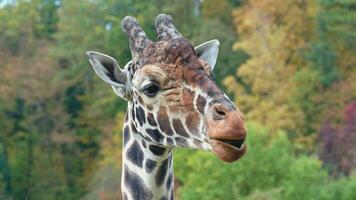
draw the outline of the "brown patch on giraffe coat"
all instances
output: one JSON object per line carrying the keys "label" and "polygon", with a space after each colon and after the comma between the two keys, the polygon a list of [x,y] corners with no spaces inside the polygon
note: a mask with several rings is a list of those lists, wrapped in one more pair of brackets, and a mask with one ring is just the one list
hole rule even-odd
{"label": "brown patch on giraffe coat", "polygon": [[169,121],[169,118],[167,114],[167,109],[165,107],[161,107],[158,112],[157,117],[158,123],[160,128],[165,134],[169,135],[173,135],[173,131]]}
{"label": "brown patch on giraffe coat", "polygon": [[183,137],[189,138],[189,135],[185,129],[180,119],[173,119],[173,127],[175,131],[177,134],[182,136]]}
{"label": "brown patch on giraffe coat", "polygon": [[198,128],[199,128],[200,119],[199,114],[195,113],[193,113],[189,114],[186,118],[186,125],[188,129],[193,134],[199,134]]}
{"label": "brown patch on giraffe coat", "polygon": [[215,99],[225,99],[225,94],[221,91],[212,78],[210,72],[205,70],[205,63],[201,61],[201,59],[196,58],[198,59],[193,59],[191,64],[187,65],[188,66],[181,67],[182,78],[186,83],[187,84],[195,88],[199,88],[209,96],[214,98]]}
{"label": "brown patch on giraffe coat", "polygon": [[190,90],[186,88],[184,88],[182,94],[182,98],[185,105],[193,105],[194,95],[195,97],[195,92]]}
{"label": "brown patch on giraffe coat", "polygon": [[152,113],[148,113],[147,118],[148,123],[152,126],[157,126],[157,124],[153,114]]}
{"label": "brown patch on giraffe coat", "polygon": [[205,108],[207,102],[206,98],[200,95],[199,95],[196,101],[196,106],[200,113],[204,114]]}

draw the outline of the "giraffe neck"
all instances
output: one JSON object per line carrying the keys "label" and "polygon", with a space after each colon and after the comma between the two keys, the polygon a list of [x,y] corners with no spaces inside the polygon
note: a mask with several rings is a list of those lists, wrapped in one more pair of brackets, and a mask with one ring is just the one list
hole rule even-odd
{"label": "giraffe neck", "polygon": [[123,133],[123,138],[124,142],[122,156],[123,154],[121,187],[123,195],[123,199],[142,200],[156,199],[163,200],[173,199],[173,162],[172,149],[159,146],[144,139],[141,134],[137,131],[133,122],[130,118],[130,112],[128,112],[125,122]]}

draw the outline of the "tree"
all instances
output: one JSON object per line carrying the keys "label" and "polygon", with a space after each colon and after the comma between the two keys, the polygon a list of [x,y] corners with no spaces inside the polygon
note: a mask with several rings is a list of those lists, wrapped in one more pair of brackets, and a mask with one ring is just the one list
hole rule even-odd
{"label": "tree", "polygon": [[240,9],[234,11],[234,18],[235,26],[241,40],[235,44],[234,48],[243,50],[249,55],[249,59],[237,69],[236,76],[242,79],[248,87],[243,87],[236,83],[236,79],[232,76],[227,77],[224,83],[227,88],[238,97],[237,105],[246,113],[248,119],[254,119],[264,124],[273,130],[283,129],[289,132],[296,133],[301,130],[303,118],[304,117],[298,106],[293,103],[293,95],[291,91],[296,87],[293,78],[295,72],[300,68],[306,64],[299,52],[300,49],[304,48],[308,39],[306,36],[310,33],[311,23],[307,23],[312,14],[310,12],[313,6],[309,1],[264,1],[250,0]]}

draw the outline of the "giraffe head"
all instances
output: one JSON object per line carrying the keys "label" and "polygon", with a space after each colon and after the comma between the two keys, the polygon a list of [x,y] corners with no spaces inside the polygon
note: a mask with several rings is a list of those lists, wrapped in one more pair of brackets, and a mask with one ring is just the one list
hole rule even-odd
{"label": "giraffe head", "polygon": [[219,42],[215,40],[204,43],[194,48],[187,39],[183,38],[173,25],[171,16],[162,14],[156,17],[155,27],[159,38],[155,43],[149,39],[133,17],[125,17],[122,21],[122,28],[128,37],[132,56],[132,60],[121,70],[114,58],[103,54],[91,51],[88,52],[89,60],[95,71],[104,81],[110,84],[116,94],[129,102],[128,115],[132,123],[130,127],[131,132],[137,133],[146,141],[151,142],[159,146],[170,148],[175,146],[211,150],[221,159],[228,162],[232,162],[240,158],[245,152],[247,147],[244,143],[246,131],[242,114],[234,104],[217,85],[211,75],[218,55]]}

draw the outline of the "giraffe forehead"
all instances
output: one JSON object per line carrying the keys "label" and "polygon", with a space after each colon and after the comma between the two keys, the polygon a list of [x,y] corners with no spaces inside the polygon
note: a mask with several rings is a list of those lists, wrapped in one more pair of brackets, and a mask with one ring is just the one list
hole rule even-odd
{"label": "giraffe forehead", "polygon": [[136,73],[132,82],[133,82],[134,85],[138,86],[145,82],[146,80],[153,81],[158,83],[163,87],[167,87],[172,88],[177,87],[183,82],[185,82],[184,77],[184,66],[180,65],[172,64],[159,63],[159,64],[150,65],[146,65],[139,69]]}
{"label": "giraffe forehead", "polygon": [[182,61],[186,62],[190,62],[195,60],[197,59],[195,51],[193,45],[191,45],[189,41],[183,38],[175,38],[177,39],[172,39],[168,41],[160,41],[156,43],[152,47],[152,48],[147,50],[146,57],[146,63],[150,63],[151,64],[156,63],[160,63],[173,64]]}
{"label": "giraffe forehead", "polygon": [[136,73],[132,82],[133,82],[134,85],[138,86],[145,82],[145,80],[149,80],[154,81],[160,84],[164,84],[166,82],[167,78],[167,73],[160,67],[156,65],[145,65],[145,66],[139,69]]}

